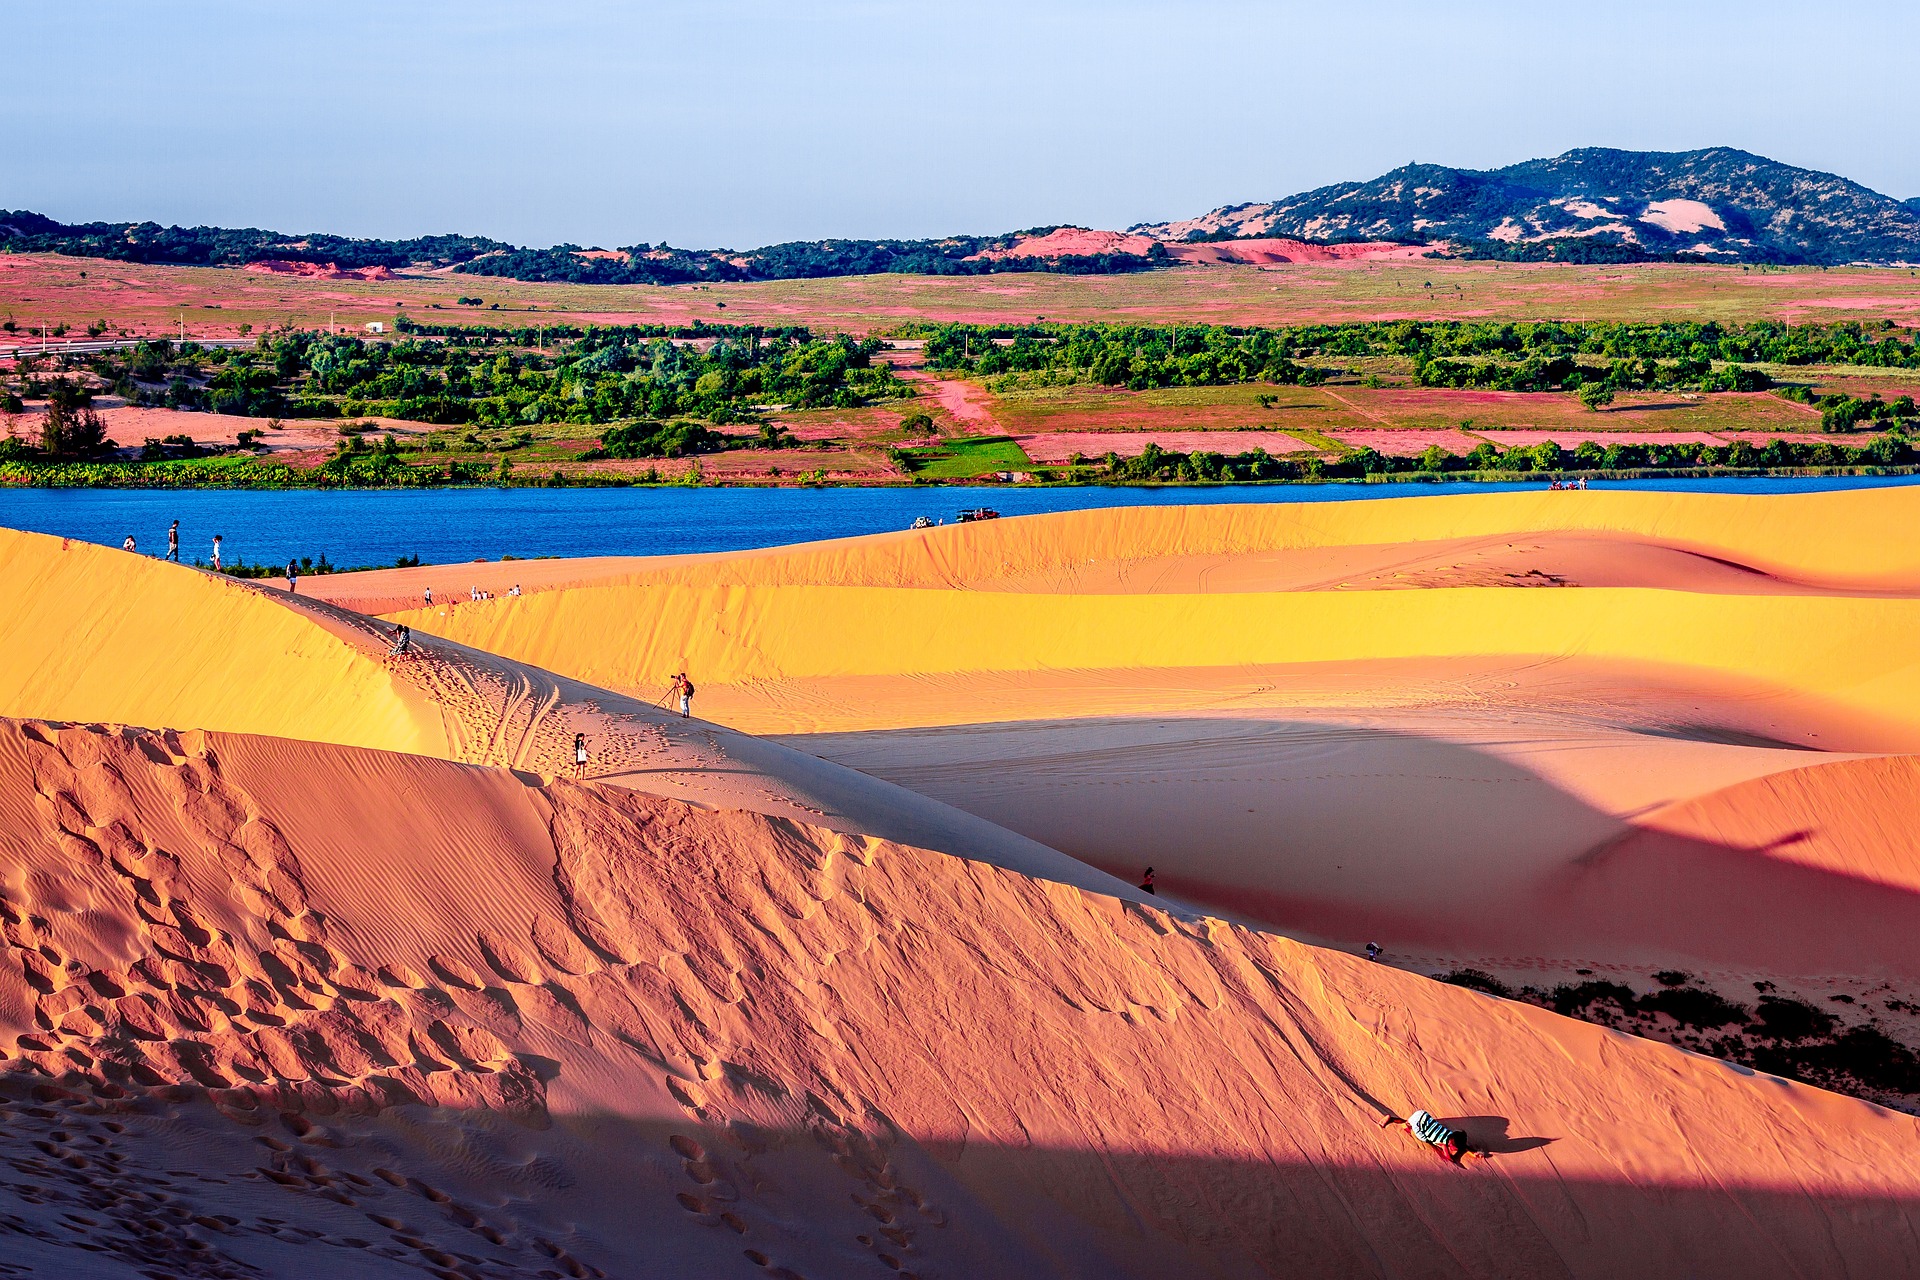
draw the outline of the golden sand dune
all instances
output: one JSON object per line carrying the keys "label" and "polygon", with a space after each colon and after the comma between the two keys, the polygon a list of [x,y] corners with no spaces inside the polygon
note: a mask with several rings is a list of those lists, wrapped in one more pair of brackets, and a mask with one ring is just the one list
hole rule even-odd
{"label": "golden sand dune", "polygon": [[1017,835],[896,787],[808,755],[485,653],[420,635],[407,653],[391,654],[392,628],[325,603],[87,544],[0,530],[0,666],[0,713],[28,717],[252,733],[410,752],[554,775],[574,773],[573,735],[586,734],[592,778],[718,808],[751,810],[906,841],[1104,890],[1126,892],[1125,886]]}
{"label": "golden sand dune", "polygon": [[427,566],[332,577],[310,585],[324,597],[366,612],[387,613],[418,606],[425,587],[463,612],[470,586],[503,595],[515,583],[530,593],[591,586],[859,586],[1116,593],[1318,589],[1389,584],[1403,572],[1417,585],[1500,585],[1551,576],[1589,585],[1673,586],[1691,590],[1920,592],[1920,551],[1908,536],[1916,504],[1908,489],[1782,496],[1621,491],[1488,493],[1360,502],[1115,508],[714,555],[561,559]]}
{"label": "golden sand dune", "polygon": [[[1906,488],[1783,497],[1615,492],[1494,494],[1363,502],[1082,512],[738,555],[544,566],[542,586],[521,597],[395,613],[423,628],[609,687],[643,691],[682,666],[696,674],[706,714],[933,796],[1130,879],[1152,864],[1168,888],[1210,908],[1349,947],[1380,939],[1409,964],[1473,963],[1519,972],[1681,964],[1722,975],[1737,989],[1762,976],[1794,986],[1912,974],[1906,871],[1862,872],[1891,859],[1873,823],[1830,803],[1818,863],[1752,853],[1783,838],[1689,829],[1657,859],[1626,839],[1657,813],[1813,763],[1920,750],[1920,667],[1896,641],[1920,627],[1920,553],[1900,531],[1920,518],[1920,491]],[[1753,927],[1796,901],[1863,923],[1855,936]],[[1489,574],[1564,583],[1551,591],[1489,585]],[[369,588],[338,580],[326,588],[348,597]]]}
{"label": "golden sand dune", "polygon": [[[309,591],[358,611],[497,630],[499,609],[533,607],[505,596],[514,585],[528,595],[563,593],[539,606],[557,628],[594,624],[590,588],[830,586],[930,588],[1082,595],[1410,589],[1455,586],[1647,587],[1718,594],[1911,594],[1920,589],[1920,559],[1903,548],[1914,503],[1899,490],[1793,497],[1615,492],[1498,494],[1402,499],[1389,504],[1339,502],[1093,511],[707,556],[607,557],[425,566],[313,579]],[[495,596],[477,603],[466,598],[474,587]],[[672,655],[648,653],[656,665]]]}
{"label": "golden sand dune", "polygon": [[[589,1276],[1716,1276],[1900,1274],[1920,1247],[1920,1120],[1265,934],[783,817],[707,810],[625,789],[366,749],[220,733],[162,733],[0,722],[1,1016],[14,1058],[0,1081],[0,1201],[9,1265],[59,1274]],[[1379,1119],[1420,1105],[1463,1127],[1497,1154],[1452,1168]]]}

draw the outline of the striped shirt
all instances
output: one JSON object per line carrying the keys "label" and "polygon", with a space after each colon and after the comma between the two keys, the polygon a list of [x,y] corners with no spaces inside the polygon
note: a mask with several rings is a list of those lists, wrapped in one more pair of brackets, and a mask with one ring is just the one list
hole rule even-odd
{"label": "striped shirt", "polygon": [[1437,1147],[1444,1147],[1452,1139],[1460,1135],[1437,1120],[1424,1110],[1414,1111],[1407,1123],[1411,1132],[1421,1140]]}

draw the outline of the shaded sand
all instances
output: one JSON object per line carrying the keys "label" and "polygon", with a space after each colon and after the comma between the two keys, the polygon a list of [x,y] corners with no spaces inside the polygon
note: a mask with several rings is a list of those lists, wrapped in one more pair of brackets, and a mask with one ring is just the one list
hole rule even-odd
{"label": "shaded sand", "polygon": [[[1170,891],[1215,910],[1350,947],[1384,936],[1400,952],[1570,968],[1581,963],[1681,965],[1805,984],[1838,976],[1913,979],[1910,861],[1840,800],[1827,804],[1823,842],[1801,862],[1767,853],[1794,832],[1682,826],[1657,856],[1631,842],[1659,813],[1819,761],[1920,751],[1920,670],[1892,638],[1920,625],[1911,548],[1894,531],[1920,514],[1920,493],[1890,490],[1796,497],[1544,492],[1257,508],[1088,512],[739,555],[601,563],[524,598],[399,617],[609,687],[637,688],[680,662],[696,673],[706,714],[935,797],[1129,879],[1151,863]],[[1754,921],[1805,917],[1820,924],[1756,929]]]}
{"label": "shaded sand", "polygon": [[420,634],[410,653],[389,657],[390,628],[320,601],[92,545],[0,529],[0,596],[13,606],[0,618],[0,711],[15,715],[160,727],[206,728],[390,749],[555,775],[573,774],[573,735],[587,734],[590,777],[715,808],[739,808],[902,840],[1108,891],[1126,887],[1018,836],[867,776],[703,721],[682,720],[646,699],[618,695]]}
{"label": "shaded sand", "polygon": [[[60,1274],[490,1275],[1338,1276],[1897,1275],[1920,1247],[1920,1120],[1287,940],[813,825],[415,756],[243,736],[0,723],[0,837],[10,854],[0,918],[0,1021],[13,1048],[0,1082],[0,1194],[9,1263]],[[1498,1154],[1450,1169],[1379,1119],[1423,1105]]]}

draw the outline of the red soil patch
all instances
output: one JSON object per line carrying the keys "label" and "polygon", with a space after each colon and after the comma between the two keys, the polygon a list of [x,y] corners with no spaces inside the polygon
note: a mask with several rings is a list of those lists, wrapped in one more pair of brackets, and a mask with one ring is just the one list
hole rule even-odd
{"label": "red soil patch", "polygon": [[282,260],[261,260],[246,264],[242,269],[250,273],[289,276],[307,279],[385,281],[397,279],[396,275],[385,266],[373,266],[361,268],[340,268],[337,264]]}
{"label": "red soil patch", "polygon": [[1043,259],[1073,256],[1106,255],[1146,256],[1156,242],[1145,236],[1077,228],[1059,228],[1043,236],[1024,238],[1012,248],[987,250],[972,256],[971,260]]}
{"label": "red soil patch", "polygon": [[294,422],[276,431],[267,431],[267,419],[157,408],[120,406],[102,409],[101,416],[106,421],[109,439],[118,447],[138,449],[145,440],[184,434],[201,446],[234,444],[238,432],[245,430],[262,430],[261,442],[272,453],[284,453],[331,447],[339,438],[336,422]]}
{"label": "red soil patch", "polygon": [[1335,430],[1326,434],[1352,448],[1368,448],[1387,456],[1417,456],[1435,444],[1456,455],[1464,455],[1479,444],[1480,440],[1455,429],[1383,429]]}
{"label": "red soil patch", "polygon": [[1263,238],[1237,241],[1166,245],[1167,253],[1175,259],[1186,263],[1223,264],[1232,263],[1266,265],[1297,263],[1330,263],[1368,260],[1417,258],[1429,251],[1427,245],[1404,245],[1393,242],[1371,242],[1351,244],[1323,245],[1285,238]]}
{"label": "red soil patch", "polygon": [[1746,431],[1698,432],[1548,431],[1522,430],[1488,430],[1487,438],[1504,447],[1529,447],[1550,440],[1569,450],[1589,441],[1603,447],[1613,444],[1634,445],[1723,445],[1739,440],[1759,449],[1775,439],[1796,443],[1826,443],[1856,448],[1872,442],[1878,435],[1869,433],[1830,435],[1805,433]]}
{"label": "red soil patch", "polygon": [[1233,455],[1260,448],[1273,455],[1304,451],[1311,448],[1293,436],[1279,432],[1243,431],[1157,431],[1131,432],[1055,432],[1015,437],[1025,452],[1036,462],[1063,462],[1076,452],[1089,457],[1100,457],[1111,452],[1123,457],[1140,456],[1150,441],[1165,451],[1187,453],[1202,451]]}
{"label": "red soil patch", "polygon": [[1610,431],[1549,431],[1520,429],[1489,431],[1488,438],[1504,447],[1528,447],[1551,441],[1569,450],[1589,441],[1604,446],[1612,444],[1633,445],[1722,445],[1728,442],[1724,435],[1695,431],[1653,432]]}
{"label": "red soil patch", "polygon": [[960,425],[974,432],[996,432],[1001,429],[994,418],[988,395],[983,389],[967,381],[956,379],[940,379],[921,369],[899,368],[895,371],[901,379],[925,387],[940,408]]}

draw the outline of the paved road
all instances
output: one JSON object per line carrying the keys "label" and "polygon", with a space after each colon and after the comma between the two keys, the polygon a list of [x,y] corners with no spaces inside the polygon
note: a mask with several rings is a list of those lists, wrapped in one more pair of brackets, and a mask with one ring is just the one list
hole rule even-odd
{"label": "paved road", "polygon": [[[54,339],[46,341],[22,341],[13,346],[0,346],[0,359],[25,355],[60,354],[96,354],[133,347],[148,339],[130,339],[86,339],[82,340]],[[256,339],[189,339],[202,347],[215,347],[233,349],[250,349],[256,345]]]}

